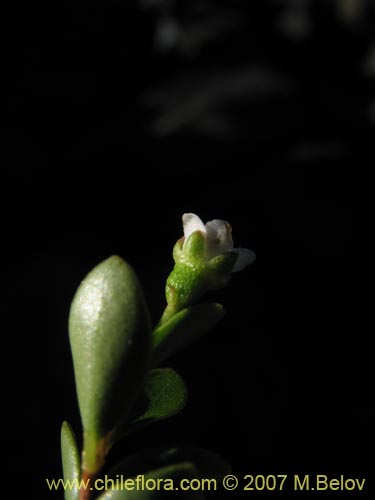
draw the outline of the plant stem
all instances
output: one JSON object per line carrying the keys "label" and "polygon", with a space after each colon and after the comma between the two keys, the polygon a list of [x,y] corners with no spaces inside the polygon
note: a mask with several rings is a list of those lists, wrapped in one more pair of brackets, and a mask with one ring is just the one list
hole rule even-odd
{"label": "plant stem", "polygon": [[[96,474],[93,474],[83,469],[82,474],[82,481],[81,485],[82,485],[79,491],[79,500],[90,500],[90,495],[91,497],[92,492],[94,492],[94,487],[89,485],[92,484]],[[93,488],[92,490],[90,489]]]}
{"label": "plant stem", "polygon": [[105,436],[105,437],[98,440],[93,433],[84,432],[84,445],[82,453],[82,468],[81,472],[82,482],[82,486],[79,491],[79,500],[89,500],[95,492],[94,481],[105,462],[105,458],[108,451],[110,437],[110,433]]}

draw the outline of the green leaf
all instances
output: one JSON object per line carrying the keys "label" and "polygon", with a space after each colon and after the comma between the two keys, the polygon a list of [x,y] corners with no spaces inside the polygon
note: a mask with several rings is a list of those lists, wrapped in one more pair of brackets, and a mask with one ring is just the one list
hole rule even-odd
{"label": "green leaf", "polygon": [[79,495],[78,486],[78,482],[80,478],[80,457],[74,432],[68,422],[64,421],[61,430],[61,449],[63,473],[64,481],[70,481],[73,486],[74,483],[74,488],[71,489],[67,488],[64,493],[65,495],[65,500],[77,500]]}
{"label": "green leaf", "polygon": [[224,308],[220,304],[212,303],[196,305],[185,309],[172,316],[169,320],[156,327],[152,335],[153,341],[153,356],[152,365],[156,366],[173,354],[186,347],[210,329],[224,316],[225,312]]}
{"label": "green leaf", "polygon": [[113,428],[122,420],[126,418],[143,383],[145,375],[149,368],[151,341],[151,331],[149,315],[140,285],[133,269],[118,256],[112,256],[94,268],[82,282],[72,302],[69,321],[69,328],[79,406],[84,430],[84,469],[93,473],[102,465],[108,446],[108,437]]}
{"label": "green leaf", "polygon": [[145,385],[145,394],[148,401],[148,406],[146,411],[134,420],[134,423],[139,423],[147,420],[156,421],[164,419],[176,414],[184,408],[187,400],[187,389],[185,384],[180,375],[170,368],[159,368],[151,371]]}
{"label": "green leaf", "polygon": [[142,396],[135,407],[133,416],[128,426],[123,433],[120,429],[116,434],[115,441],[124,435],[135,431],[144,426],[170,417],[176,414],[184,408],[187,400],[187,389],[185,384],[180,375],[170,368],[159,368],[151,371],[147,378]]}
{"label": "green leaf", "polygon": [[194,464],[202,478],[213,478],[219,480],[223,477],[231,472],[231,468],[227,461],[212,451],[190,445],[179,445],[174,447],[167,446],[161,447],[154,447],[134,453],[123,460],[112,469],[109,474],[112,477],[123,475],[127,477],[133,477],[151,470],[157,469],[178,463],[185,462],[194,463]]}
{"label": "green leaf", "polygon": [[[194,464],[187,462],[183,462],[170,465],[150,471],[141,476],[126,479],[125,476],[118,475],[113,490],[109,489],[98,498],[98,500],[164,500],[172,494],[173,498],[177,498],[172,492],[178,490],[178,498],[185,500],[203,500],[204,497],[200,491],[184,491],[180,488],[180,484],[183,479],[191,480],[201,478]],[[188,483],[184,482],[185,488]]]}

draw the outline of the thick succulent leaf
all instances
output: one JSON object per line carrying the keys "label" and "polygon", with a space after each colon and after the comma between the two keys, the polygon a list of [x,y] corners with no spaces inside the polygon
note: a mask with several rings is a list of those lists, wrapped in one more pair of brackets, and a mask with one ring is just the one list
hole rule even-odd
{"label": "thick succulent leaf", "polygon": [[194,463],[200,475],[204,478],[214,478],[219,480],[226,475],[231,472],[231,467],[222,457],[211,451],[198,447],[190,445],[179,445],[174,447],[167,446],[163,447],[156,447],[140,451],[133,454],[123,460],[114,467],[110,472],[110,477],[116,477],[116,475],[123,475],[127,477],[131,477],[146,473],[145,471],[152,470],[182,462]]}
{"label": "thick succulent leaf", "polygon": [[[139,480],[139,485],[136,490],[136,477],[126,479],[125,476],[117,475],[117,482],[114,483],[114,490],[108,488],[106,492],[99,496],[98,500],[164,500],[172,494],[172,498],[178,498],[172,493],[178,491],[178,497],[180,500],[204,500],[204,497],[200,491],[183,491],[180,487],[181,480],[185,479],[189,480],[201,478],[194,464],[187,462],[181,462],[146,472]],[[156,488],[156,480],[160,480],[160,488]],[[183,482],[186,488],[187,483]],[[150,489],[146,488],[148,484]],[[130,487],[135,489],[126,489]]]}
{"label": "thick succulent leaf", "polygon": [[64,421],[61,430],[61,449],[63,473],[64,481],[69,481],[72,486],[72,489],[67,488],[64,493],[65,495],[65,500],[77,500],[79,492],[78,489],[78,482],[80,478],[80,457],[74,432],[68,422]]}
{"label": "thick succulent leaf", "polygon": [[153,366],[156,366],[173,354],[186,347],[214,326],[225,314],[224,308],[220,304],[212,303],[196,305],[182,310],[173,316],[168,320],[155,328],[152,336],[153,340]]}
{"label": "thick succulent leaf", "polygon": [[95,471],[98,466],[97,459],[99,446],[102,450],[107,435],[117,424],[127,416],[144,380],[145,375],[149,367],[151,343],[151,331],[148,311],[144,299],[141,287],[133,269],[118,256],[112,256],[94,268],[82,282],[74,298],[70,312],[69,327],[78,398],[84,431],[85,469]]}
{"label": "thick succulent leaf", "polygon": [[149,374],[144,387],[144,393],[138,405],[138,411],[131,420],[126,433],[134,432],[145,425],[166,419],[176,414],[184,408],[187,400],[187,389],[185,384],[180,375],[170,368],[161,368],[152,370]]}

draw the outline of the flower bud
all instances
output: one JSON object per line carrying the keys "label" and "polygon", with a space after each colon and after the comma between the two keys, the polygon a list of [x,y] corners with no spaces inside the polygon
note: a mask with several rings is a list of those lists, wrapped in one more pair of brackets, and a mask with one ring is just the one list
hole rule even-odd
{"label": "flower bud", "polygon": [[195,303],[206,290],[215,290],[226,286],[230,279],[231,273],[239,271],[255,261],[255,254],[250,250],[242,248],[234,248],[231,233],[231,227],[228,222],[217,219],[210,221],[204,225],[200,218],[193,213],[183,215],[184,236],[178,240],[174,247],[173,254],[175,265],[173,270],[167,279],[166,288],[167,307],[161,319],[162,323],[182,309]]}

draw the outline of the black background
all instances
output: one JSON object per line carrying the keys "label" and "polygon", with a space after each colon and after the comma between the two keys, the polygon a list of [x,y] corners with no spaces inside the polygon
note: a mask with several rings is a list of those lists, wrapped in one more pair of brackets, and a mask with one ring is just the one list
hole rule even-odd
{"label": "black background", "polygon": [[235,244],[255,250],[257,262],[233,278],[228,288],[206,297],[224,304],[228,314],[213,331],[168,362],[186,379],[190,394],[188,406],[180,415],[130,438],[122,450],[130,451],[156,444],[187,442],[214,450],[231,462],[235,474],[319,473],[332,476],[365,477],[371,489],[374,407],[371,379],[373,367],[369,231],[372,191],[375,56],[372,49],[373,5],[367,1],[349,16],[339,9],[339,2],[201,2],[110,2],[14,5],[3,17],[2,71],[2,207],[4,244],[7,254],[3,261],[3,287],[6,292],[2,356],[2,450],[17,485],[25,496],[62,498],[62,492],[49,493],[44,478],[61,477],[59,434],[62,420],[67,419],[80,431],[67,329],[70,302],[81,279],[95,265],[115,252],[130,262],[138,272],[155,322],[164,307],[163,284],[172,266],[171,247],[182,234],[181,214],[194,211],[204,219],[222,218],[231,222]]}

